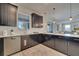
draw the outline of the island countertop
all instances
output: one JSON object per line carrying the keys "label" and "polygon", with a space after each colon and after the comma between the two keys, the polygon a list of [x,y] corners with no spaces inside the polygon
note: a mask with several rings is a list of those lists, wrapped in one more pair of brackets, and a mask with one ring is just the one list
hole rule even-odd
{"label": "island countertop", "polygon": [[77,34],[68,34],[56,33],[43,33],[45,34],[56,35],[63,36],[74,37],[78,37],[79,39],[79,35]]}

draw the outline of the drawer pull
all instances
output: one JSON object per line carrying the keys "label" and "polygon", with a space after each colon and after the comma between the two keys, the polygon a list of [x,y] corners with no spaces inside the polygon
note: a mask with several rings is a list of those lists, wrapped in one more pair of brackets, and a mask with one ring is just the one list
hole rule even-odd
{"label": "drawer pull", "polygon": [[24,40],[24,46],[26,46],[26,44],[27,40]]}

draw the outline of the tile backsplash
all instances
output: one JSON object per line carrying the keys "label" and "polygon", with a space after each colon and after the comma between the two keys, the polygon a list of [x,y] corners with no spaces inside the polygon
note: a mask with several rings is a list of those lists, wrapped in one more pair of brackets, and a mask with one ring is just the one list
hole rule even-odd
{"label": "tile backsplash", "polygon": [[0,34],[5,33],[5,35],[8,34],[10,34],[11,30],[13,30],[13,33],[18,34],[26,34],[27,33],[26,30],[20,30],[16,27],[12,27],[4,26],[0,26]]}

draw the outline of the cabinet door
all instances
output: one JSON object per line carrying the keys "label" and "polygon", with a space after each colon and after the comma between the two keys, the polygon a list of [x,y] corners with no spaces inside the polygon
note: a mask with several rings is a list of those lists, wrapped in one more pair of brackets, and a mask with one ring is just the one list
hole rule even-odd
{"label": "cabinet door", "polygon": [[55,40],[55,49],[63,53],[67,54],[67,41],[65,40],[66,39],[60,36],[57,36]]}
{"label": "cabinet door", "polygon": [[1,3],[0,6],[0,17],[1,25],[3,25],[3,26],[7,25],[7,21],[8,17],[7,19],[8,12],[8,8],[7,4],[3,3]]}
{"label": "cabinet door", "polygon": [[36,27],[37,18],[36,14],[32,14],[31,17],[32,15],[32,27]]}
{"label": "cabinet door", "polygon": [[22,36],[21,41],[21,50],[23,50],[27,48],[29,48],[38,44],[37,42],[33,40],[34,38],[33,37],[35,36]]}
{"label": "cabinet door", "polygon": [[54,42],[55,44],[54,39],[54,37],[50,35],[45,35],[45,42],[42,44],[44,45],[51,48],[54,48]]}
{"label": "cabinet door", "polygon": [[[0,15],[0,26],[2,21],[1,18],[1,13]],[[1,12],[1,3],[0,5],[0,14]]]}
{"label": "cabinet door", "polygon": [[17,20],[16,22],[17,17],[17,7],[11,4],[7,3],[0,3],[0,25],[7,26],[16,26],[16,25]]}
{"label": "cabinet door", "polygon": [[20,37],[8,37],[4,39],[4,55],[9,55],[14,53],[20,51]]}
{"label": "cabinet door", "polygon": [[68,55],[75,56],[79,56],[79,39],[74,39],[70,41],[68,41]]}
{"label": "cabinet door", "polygon": [[8,18],[8,26],[16,26],[16,22],[18,21],[16,21],[17,17],[17,7],[13,5],[9,4],[7,4],[8,8],[8,16],[7,14]]}
{"label": "cabinet door", "polygon": [[38,15],[34,13],[31,14],[32,18],[32,27],[35,28],[42,28],[44,26],[40,24],[43,24],[43,16]]}
{"label": "cabinet door", "polygon": [[37,35],[31,35],[32,39],[37,42],[39,43],[43,43],[45,40],[43,34],[37,34],[39,35],[35,34]]}
{"label": "cabinet door", "polygon": [[0,38],[0,56],[3,56],[4,54],[4,39],[2,38]]}
{"label": "cabinet door", "polygon": [[36,35],[29,35],[29,39],[30,38],[27,42],[28,47],[32,47],[39,44],[38,42],[34,40],[36,37]]}

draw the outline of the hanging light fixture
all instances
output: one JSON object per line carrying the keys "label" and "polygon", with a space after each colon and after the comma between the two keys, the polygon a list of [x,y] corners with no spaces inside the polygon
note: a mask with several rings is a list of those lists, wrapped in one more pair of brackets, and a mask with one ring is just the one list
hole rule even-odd
{"label": "hanging light fixture", "polygon": [[72,7],[70,2],[70,15],[69,20],[72,21]]}
{"label": "hanging light fixture", "polygon": [[54,19],[53,23],[55,24],[56,23],[55,20],[55,8],[53,8],[53,11]]}

